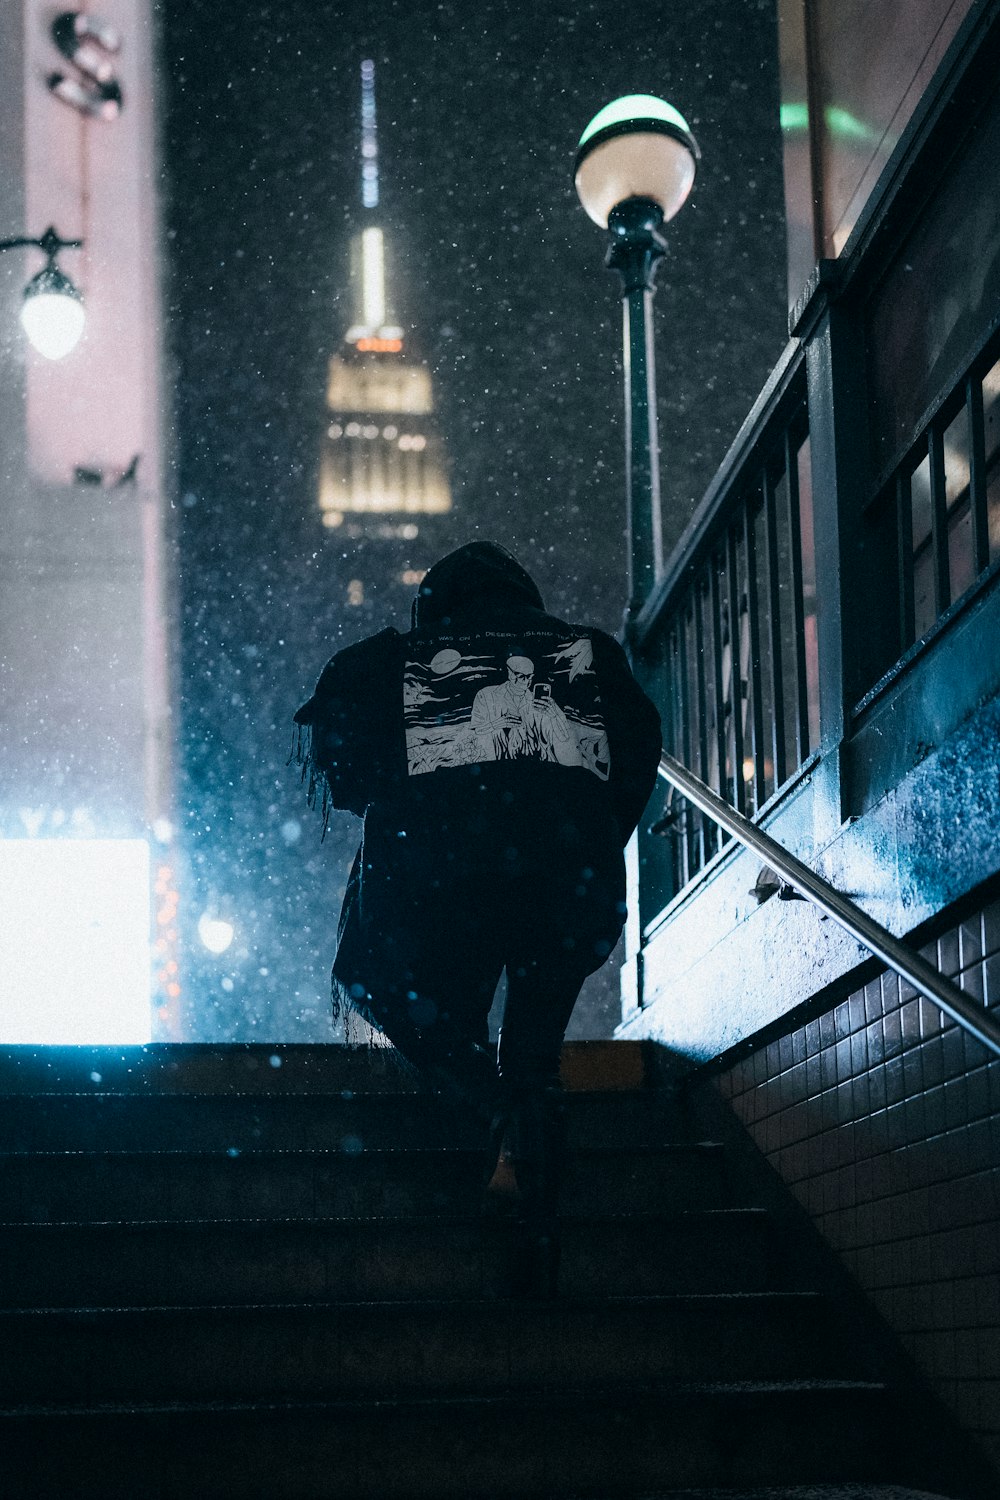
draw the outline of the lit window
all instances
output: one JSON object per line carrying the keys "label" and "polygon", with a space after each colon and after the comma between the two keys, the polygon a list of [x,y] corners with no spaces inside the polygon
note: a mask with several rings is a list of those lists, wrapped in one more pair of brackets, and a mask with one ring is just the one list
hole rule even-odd
{"label": "lit window", "polygon": [[363,581],[357,579],[353,579],[348,583],[347,598],[348,605],[354,607],[358,607],[364,604],[365,594]]}
{"label": "lit window", "polygon": [[402,572],[400,576],[402,584],[410,587],[414,587],[418,586],[425,576],[427,570],[417,569],[407,569]]}
{"label": "lit window", "polygon": [[345,431],[347,437],[356,437],[361,435],[361,425],[356,422],[351,422],[347,424]]}
{"label": "lit window", "polygon": [[389,425],[383,429],[382,435],[386,439],[392,441],[396,439],[398,435],[398,428],[392,425]]}
{"label": "lit window", "polygon": [[367,439],[374,439],[378,437],[379,433],[378,427],[374,425],[366,425],[363,430],[363,436]]}
{"label": "lit window", "polygon": [[336,423],[329,426],[328,430],[328,434],[331,439],[339,439],[343,434],[344,429],[341,425]]}

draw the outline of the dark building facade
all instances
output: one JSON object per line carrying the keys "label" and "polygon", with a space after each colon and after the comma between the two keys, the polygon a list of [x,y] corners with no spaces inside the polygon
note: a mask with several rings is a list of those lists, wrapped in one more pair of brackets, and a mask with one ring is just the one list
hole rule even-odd
{"label": "dark building facade", "polygon": [[[964,0],[878,6],[785,0],[779,5],[789,236],[790,340],[637,622],[636,668],[662,708],[666,750],[887,928],[921,949],[980,1004],[1000,1014],[1000,201],[996,188],[1000,127],[1000,5]],[[1000,1465],[1000,1117],[1000,1061],[806,902],[784,902],[755,855],[725,839],[709,819],[664,787],[633,850],[633,886],[620,1037],[650,1037],[714,1070],[720,1090],[967,1432]]]}

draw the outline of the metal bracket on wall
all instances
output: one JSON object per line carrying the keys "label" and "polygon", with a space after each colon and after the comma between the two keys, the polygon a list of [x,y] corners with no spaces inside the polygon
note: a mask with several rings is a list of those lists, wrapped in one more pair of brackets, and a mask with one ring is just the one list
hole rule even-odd
{"label": "metal bracket on wall", "polygon": [[764,865],[759,872],[755,884],[748,893],[755,897],[760,906],[776,894],[781,901],[803,901],[807,899],[790,884],[781,880],[779,876],[770,866]]}

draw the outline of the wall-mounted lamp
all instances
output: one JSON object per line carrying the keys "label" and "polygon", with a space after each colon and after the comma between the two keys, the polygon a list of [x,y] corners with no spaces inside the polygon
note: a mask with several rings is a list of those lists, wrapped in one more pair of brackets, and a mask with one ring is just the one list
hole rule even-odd
{"label": "wall-mounted lamp", "polygon": [[31,343],[46,358],[54,360],[63,358],[75,348],[83,332],[85,315],[82,295],[73,283],[56,265],[56,256],[61,249],[82,247],[82,239],[63,240],[51,225],[40,238],[19,237],[0,241],[0,252],[15,248],[28,247],[40,249],[47,257],[47,263],[25,286],[20,319]]}
{"label": "wall-mounted lamp", "polygon": [[121,48],[120,35],[111,25],[82,11],[66,11],[59,14],[52,23],[51,35],[59,51],[74,67],[76,73],[52,72],[47,79],[49,89],[56,97],[85,115],[109,121],[117,118],[123,106],[122,90],[115,75],[113,59]]}

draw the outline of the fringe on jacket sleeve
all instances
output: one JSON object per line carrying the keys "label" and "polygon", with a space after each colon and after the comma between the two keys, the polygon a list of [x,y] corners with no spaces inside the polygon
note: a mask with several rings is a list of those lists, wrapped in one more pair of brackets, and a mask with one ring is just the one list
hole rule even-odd
{"label": "fringe on jacket sleeve", "polygon": [[300,780],[306,787],[307,805],[312,809],[320,805],[322,821],[321,841],[325,838],[334,804],[332,790],[327,772],[318,762],[314,752],[315,744],[313,716],[306,717],[306,713],[316,701],[311,698],[294,716],[292,745],[287,764],[294,764],[301,768]]}

